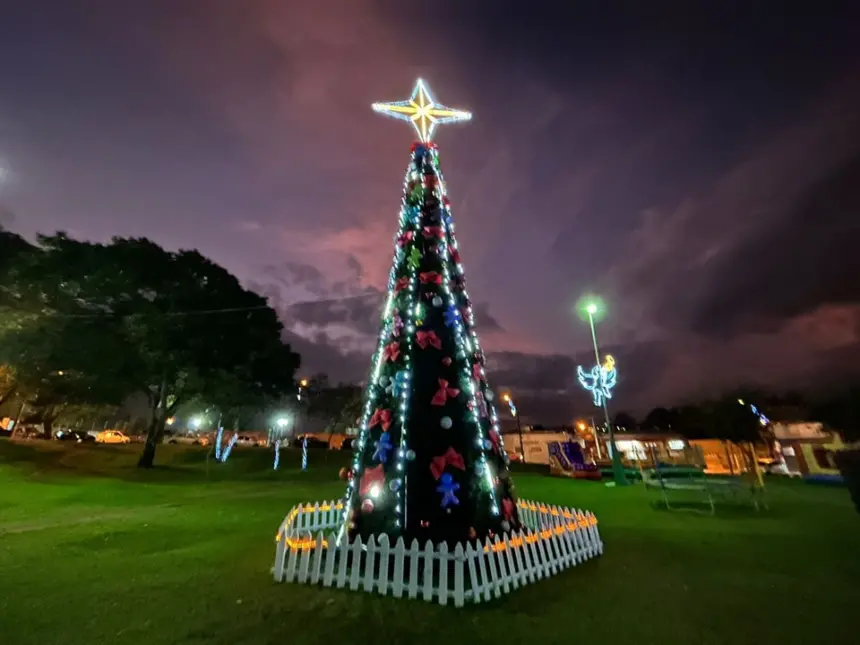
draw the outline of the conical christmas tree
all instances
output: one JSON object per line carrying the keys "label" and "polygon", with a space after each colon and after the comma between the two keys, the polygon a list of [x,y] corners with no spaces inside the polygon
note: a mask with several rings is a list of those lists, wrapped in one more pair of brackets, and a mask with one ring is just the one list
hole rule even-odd
{"label": "conical christmas tree", "polygon": [[455,237],[451,211],[432,134],[436,124],[470,119],[471,114],[437,105],[420,79],[409,101],[373,105],[375,110],[411,122],[420,136],[411,151],[378,346],[373,359],[345,505],[345,523],[350,536],[382,535],[453,543],[491,536],[519,528],[514,491],[490,389],[484,369],[484,356],[474,329],[474,318]]}

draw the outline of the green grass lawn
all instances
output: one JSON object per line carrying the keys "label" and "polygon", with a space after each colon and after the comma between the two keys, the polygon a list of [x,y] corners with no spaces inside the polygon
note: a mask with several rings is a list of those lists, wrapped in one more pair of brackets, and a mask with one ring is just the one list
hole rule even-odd
{"label": "green grass lawn", "polygon": [[772,482],[768,489],[769,512],[758,514],[728,509],[713,517],[655,509],[641,486],[619,489],[522,472],[515,474],[520,496],[595,511],[606,547],[604,556],[493,602],[462,609],[318,587],[274,583],[270,575],[277,526],[294,503],[340,497],[343,487],[335,475],[346,455],[311,452],[311,471],[298,472],[298,455],[288,450],[277,473],[271,471],[271,453],[261,449],[236,450],[227,465],[206,465],[204,448],[160,446],[155,470],[143,473],[134,468],[138,446],[86,446],[45,443],[13,444],[0,439],[0,641],[3,645],[96,644],[334,644],[435,642],[451,645],[498,642],[546,643],[763,644],[860,642],[857,619],[860,593],[860,521],[844,489],[815,487],[797,482]]}

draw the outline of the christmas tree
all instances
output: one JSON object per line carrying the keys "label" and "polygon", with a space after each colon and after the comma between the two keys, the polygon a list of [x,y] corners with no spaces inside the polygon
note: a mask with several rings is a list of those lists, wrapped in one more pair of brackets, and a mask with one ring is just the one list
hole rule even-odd
{"label": "christmas tree", "polygon": [[374,355],[345,503],[345,526],[350,537],[378,535],[451,543],[484,538],[520,528],[513,486],[485,368],[485,358],[474,329],[474,320],[437,149],[431,138],[437,124],[468,120],[471,114],[436,104],[424,83],[419,80],[409,101],[373,105],[375,111],[411,122],[418,134],[407,169],[399,223],[377,349]]}

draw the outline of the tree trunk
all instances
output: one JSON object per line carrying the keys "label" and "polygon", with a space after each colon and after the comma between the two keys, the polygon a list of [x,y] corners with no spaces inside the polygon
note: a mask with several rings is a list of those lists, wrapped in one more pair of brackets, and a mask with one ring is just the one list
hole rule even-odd
{"label": "tree trunk", "polygon": [[17,392],[17,385],[9,388],[0,394],[0,405],[4,404],[14,396]]}
{"label": "tree trunk", "polygon": [[43,412],[42,421],[43,435],[45,439],[53,439],[53,431],[54,423],[58,415],[54,409],[49,408],[47,412]]}
{"label": "tree trunk", "polygon": [[157,397],[151,398],[150,401],[152,406],[150,419],[143,451],[136,467],[148,469],[153,467],[157,444],[162,441],[167,417],[165,402],[166,394],[167,379],[165,375],[159,388]]}
{"label": "tree trunk", "polygon": [[19,407],[18,412],[14,420],[11,433],[10,438],[14,438],[20,432],[21,420],[26,407],[26,402],[22,402]]}
{"label": "tree trunk", "polygon": [[143,451],[139,459],[137,466],[139,468],[152,468],[154,465],[154,459],[157,445],[162,441],[164,433],[166,419],[163,415],[159,416],[158,412],[154,410],[148,429]]}

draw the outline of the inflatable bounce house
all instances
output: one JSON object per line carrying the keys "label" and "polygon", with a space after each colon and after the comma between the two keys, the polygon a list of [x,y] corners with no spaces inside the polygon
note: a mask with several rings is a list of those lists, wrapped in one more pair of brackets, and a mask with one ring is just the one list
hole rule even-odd
{"label": "inflatable bounce house", "polygon": [[550,471],[551,475],[570,477],[580,479],[601,480],[602,475],[597,465],[593,463],[586,463],[580,444],[574,440],[569,441],[549,443]]}

